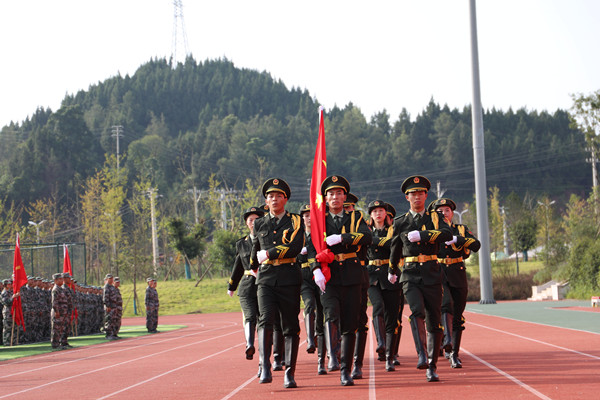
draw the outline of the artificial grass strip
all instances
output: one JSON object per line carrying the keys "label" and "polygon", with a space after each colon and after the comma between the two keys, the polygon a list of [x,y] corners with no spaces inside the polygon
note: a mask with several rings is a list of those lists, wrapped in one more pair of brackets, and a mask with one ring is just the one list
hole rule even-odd
{"label": "artificial grass strip", "polygon": [[[67,350],[58,350],[52,349],[50,342],[37,343],[13,346],[6,346],[0,347],[0,362],[19,358],[59,351],[69,351]],[[95,335],[77,336],[69,337],[68,342],[75,348],[99,344],[109,342],[103,333],[93,334]],[[147,330],[145,326],[140,325],[138,326],[122,326],[119,332],[120,338],[130,338],[147,335],[151,335]],[[161,332],[165,332],[185,328],[185,325],[158,325],[157,329]]]}

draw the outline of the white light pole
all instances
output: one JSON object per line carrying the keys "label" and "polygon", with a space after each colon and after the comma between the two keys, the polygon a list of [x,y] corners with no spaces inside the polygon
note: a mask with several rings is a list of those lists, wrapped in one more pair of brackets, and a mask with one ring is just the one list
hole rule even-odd
{"label": "white light pole", "polygon": [[43,220],[38,223],[36,223],[32,221],[28,221],[29,224],[33,226],[35,226],[36,230],[36,240],[39,245],[40,240],[39,237],[40,232],[39,231],[39,226],[43,224],[46,221],[44,220]]}
{"label": "white light pole", "polygon": [[462,224],[462,215],[470,210],[468,209],[466,209],[462,211],[455,211],[455,214],[458,214],[459,218],[459,224]]}
{"label": "white light pole", "polygon": [[546,199],[546,202],[543,202],[537,201],[538,205],[543,206],[545,209],[545,219],[546,241],[545,247],[546,257],[546,264],[548,264],[549,252],[548,248],[549,244],[549,210],[550,206],[554,204],[556,202],[554,200],[550,202]]}

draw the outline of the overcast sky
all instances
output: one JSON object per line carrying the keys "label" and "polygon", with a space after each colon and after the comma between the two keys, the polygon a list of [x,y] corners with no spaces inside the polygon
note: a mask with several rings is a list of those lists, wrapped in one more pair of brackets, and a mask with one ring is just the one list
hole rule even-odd
{"label": "overcast sky", "polygon": [[[432,97],[438,103],[460,108],[471,103],[471,72],[468,0],[313,1],[183,0],[183,10],[189,50],[197,60],[225,57],[239,67],[266,71],[290,87],[306,89],[328,109],[353,102],[368,119],[375,113],[386,109],[394,122],[403,107],[414,117],[424,109]],[[0,127],[12,121],[21,121],[40,107],[49,107],[55,112],[64,97],[117,74],[133,74],[139,66],[154,57],[169,57],[172,52],[174,9],[172,0],[20,0],[0,2]],[[572,104],[571,93],[589,93],[600,89],[600,0],[479,0],[477,7],[482,104],[484,108],[544,110],[569,109]],[[182,44],[176,51],[181,55],[185,50]]]}

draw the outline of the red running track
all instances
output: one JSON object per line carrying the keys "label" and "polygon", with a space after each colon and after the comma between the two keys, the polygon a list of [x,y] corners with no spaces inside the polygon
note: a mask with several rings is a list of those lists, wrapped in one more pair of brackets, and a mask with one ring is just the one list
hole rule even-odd
{"label": "red running track", "polygon": [[[274,372],[272,384],[259,384],[257,378],[258,353],[252,361],[245,360],[241,313],[160,316],[159,323],[188,325],[184,329],[14,360],[0,363],[0,399],[57,399],[66,397],[84,399],[248,399],[290,396],[296,399],[388,399],[393,397],[405,400],[429,398],[460,399],[600,399],[600,335],[592,333],[547,326],[473,313],[466,313],[467,323],[463,338],[462,369],[451,369],[446,359],[440,358],[438,369],[441,382],[427,383],[424,370],[416,370],[416,353],[406,318],[400,345],[400,364],[394,372],[386,372],[384,363],[376,360],[374,337],[370,329],[365,358],[364,379],[356,380],[354,387],[341,387],[339,381],[339,371],[323,376],[317,376],[317,354],[306,354],[305,343],[301,342],[296,374],[297,389],[283,389],[283,372]],[[123,325],[144,325],[141,318],[126,319]]]}

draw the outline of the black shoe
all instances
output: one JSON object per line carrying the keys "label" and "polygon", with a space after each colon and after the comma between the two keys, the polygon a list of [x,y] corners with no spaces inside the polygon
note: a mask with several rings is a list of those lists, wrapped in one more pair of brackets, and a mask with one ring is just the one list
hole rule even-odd
{"label": "black shoe", "polygon": [[426,377],[428,382],[435,382],[439,381],[439,377],[435,369],[430,367],[430,368],[427,369],[426,373]]}

